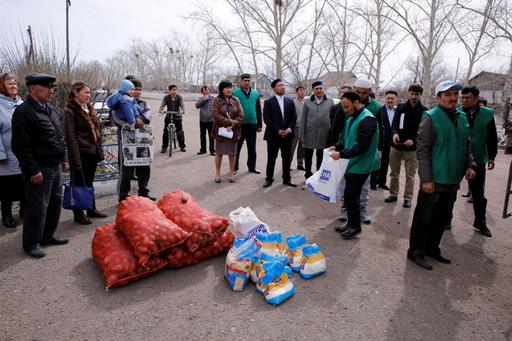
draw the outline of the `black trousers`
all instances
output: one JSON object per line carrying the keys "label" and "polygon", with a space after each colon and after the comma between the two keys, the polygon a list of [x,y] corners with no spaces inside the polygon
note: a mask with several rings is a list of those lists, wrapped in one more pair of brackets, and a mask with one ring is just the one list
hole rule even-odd
{"label": "black trousers", "polygon": [[256,153],[257,129],[257,125],[253,124],[241,124],[241,136],[238,141],[237,148],[237,152],[235,165],[235,169],[239,169],[239,162],[241,150],[246,140],[248,157],[247,164],[249,170],[254,170],[256,167],[257,154]]}
{"label": "black trousers", "polygon": [[[183,119],[174,119],[175,129],[176,127],[177,140],[180,148],[184,148],[186,147],[185,142],[185,137],[183,129],[182,120]],[[167,127],[171,122],[170,116],[166,116],[165,118],[163,131],[162,142],[162,149],[168,147],[169,143],[168,132]]]}
{"label": "black trousers", "polygon": [[148,185],[150,177],[150,166],[122,166],[121,175],[121,179],[119,191],[119,199],[120,201],[124,199],[128,196],[131,189],[131,180],[136,170],[138,185],[138,195],[146,197],[149,193]]}
{"label": "black trousers", "polygon": [[387,176],[389,164],[390,150],[390,143],[386,142],[384,142],[382,152],[382,156],[380,162],[380,167],[378,171],[378,176],[377,181],[378,185],[382,186],[386,185],[387,180]]}
{"label": "black trousers", "polygon": [[487,200],[484,193],[485,187],[486,170],[485,166],[478,166],[476,169],[476,177],[472,180],[468,181],[469,186],[472,196],[473,200],[474,218],[474,226],[477,227],[486,226],[486,214]]}
{"label": "black trousers", "polygon": [[209,149],[210,153],[214,153],[215,152],[214,139],[212,135],[213,122],[200,122],[200,152],[205,153],[206,153],[206,136],[208,133],[209,141]]}
{"label": "black trousers", "polygon": [[[313,175],[312,170],[312,165],[313,153],[315,149],[304,148],[304,157],[305,169],[306,169],[305,173],[305,177],[306,179]],[[320,170],[321,164],[323,160],[323,149],[316,149],[316,170]]]}
{"label": "black trousers", "polygon": [[61,212],[63,193],[61,170],[60,165],[53,167],[40,167],[40,171],[43,176],[43,183],[39,185],[32,184],[29,177],[24,177],[25,187],[25,203],[26,207],[23,226],[23,248],[27,251],[39,243],[49,241],[54,234],[57,228]]}
{"label": "black trousers", "polygon": [[425,253],[436,254],[440,253],[439,245],[445,229],[446,222],[450,219],[455,201],[456,201],[457,191],[441,192],[436,192],[429,194],[420,189],[418,195],[411,228],[410,233],[410,241],[409,252],[424,256]]}
{"label": "black trousers", "polygon": [[288,136],[285,138],[275,139],[267,142],[267,157],[266,176],[266,180],[273,182],[274,180],[274,172],[276,160],[278,155],[279,151],[281,151],[282,164],[283,173],[282,177],[284,182],[287,182],[291,180],[290,169],[291,160],[292,138]]}
{"label": "black trousers", "polygon": [[[81,169],[71,169],[71,179],[72,183],[76,185],[81,186],[93,187],[94,179],[97,167],[97,156],[94,154],[84,154],[80,154],[81,165]],[[74,214],[82,213],[82,210],[73,210]],[[92,210],[96,209],[95,200],[93,198],[93,205]],[[83,172],[83,177],[81,176]]]}
{"label": "black trousers", "polygon": [[363,186],[367,179],[370,174],[363,174],[345,173],[345,178],[346,184],[344,192],[344,205],[347,211],[348,225],[352,227],[361,228],[360,205],[360,197]]}

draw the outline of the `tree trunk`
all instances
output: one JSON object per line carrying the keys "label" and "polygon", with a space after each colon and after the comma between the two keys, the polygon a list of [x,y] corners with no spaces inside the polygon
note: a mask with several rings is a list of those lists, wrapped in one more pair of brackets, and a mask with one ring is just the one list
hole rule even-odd
{"label": "tree trunk", "polygon": [[509,116],[510,104],[510,100],[509,96],[512,85],[512,58],[511,56],[510,65],[507,74],[506,80],[504,85],[502,97],[503,109],[504,107],[503,114],[503,125],[505,129],[506,139],[505,154],[512,154],[512,122],[510,114]]}

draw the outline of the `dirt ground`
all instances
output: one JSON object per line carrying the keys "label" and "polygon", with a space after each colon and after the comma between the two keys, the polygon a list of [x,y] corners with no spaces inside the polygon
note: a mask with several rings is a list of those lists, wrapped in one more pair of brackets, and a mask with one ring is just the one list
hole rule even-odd
{"label": "dirt ground", "polygon": [[[371,192],[369,209],[374,223],[363,227],[363,233],[355,240],[345,241],[333,229],[337,223],[338,205],[325,203],[300,188],[281,186],[278,161],[275,184],[267,190],[262,188],[264,176],[247,173],[245,148],[242,154],[241,171],[235,183],[214,183],[214,160],[210,155],[195,155],[199,148],[198,114],[192,102],[186,102],[187,112],[184,121],[188,151],[169,156],[159,153],[161,134],[157,134],[150,186],[153,195],[159,197],[168,190],[182,188],[196,196],[202,205],[224,216],[240,206],[250,206],[263,221],[286,234],[301,232],[306,234],[308,241],[318,243],[327,259],[328,273],[311,280],[304,280],[294,275],[296,295],[277,308],[266,303],[250,283],[242,293],[231,292],[223,277],[224,257],[220,257],[180,270],[164,270],[146,279],[106,292],[103,279],[91,256],[90,244],[95,227],[114,220],[117,201],[115,196],[99,198],[98,206],[110,216],[86,227],[74,224],[70,212],[63,211],[57,235],[71,239],[69,245],[48,248],[46,257],[39,260],[28,258],[21,250],[21,226],[14,230],[0,228],[0,340],[186,340],[205,339],[318,340],[512,340],[512,218],[505,220],[501,218],[508,169],[511,159],[500,151],[494,171],[487,173],[488,220],[494,238],[488,239],[472,230],[473,209],[460,195],[468,188],[464,181],[454,211],[453,230],[443,235],[442,250],[454,262],[450,265],[434,263],[434,271],[424,271],[405,259],[413,209],[403,209],[401,200],[395,204],[386,204],[383,200],[387,193],[381,190]],[[266,162],[266,145],[260,133],[258,137],[258,168],[264,172]],[[153,123],[157,132],[162,130],[164,117],[155,114]],[[303,183],[305,173],[293,170],[293,181]],[[149,102],[154,109],[160,104],[153,100]],[[222,165],[227,175],[227,158]]]}

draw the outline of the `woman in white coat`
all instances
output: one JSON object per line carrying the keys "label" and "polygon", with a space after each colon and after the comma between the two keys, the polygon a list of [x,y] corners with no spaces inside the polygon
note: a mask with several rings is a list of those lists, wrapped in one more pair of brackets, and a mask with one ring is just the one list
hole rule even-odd
{"label": "woman in white coat", "polygon": [[5,227],[12,228],[16,227],[17,223],[12,214],[12,205],[13,201],[21,201],[20,216],[23,216],[23,210],[24,188],[21,172],[18,161],[12,151],[11,144],[12,131],[11,130],[11,120],[15,108],[23,102],[18,95],[18,86],[16,81],[12,75],[6,73],[1,75],[0,80],[0,189],[1,187],[0,196],[2,222]]}

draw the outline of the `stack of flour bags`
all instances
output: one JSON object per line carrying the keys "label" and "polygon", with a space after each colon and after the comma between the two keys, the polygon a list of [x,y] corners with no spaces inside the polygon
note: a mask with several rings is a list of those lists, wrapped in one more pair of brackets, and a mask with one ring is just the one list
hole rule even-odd
{"label": "stack of flour bags", "polygon": [[268,233],[256,233],[255,236],[237,237],[234,242],[233,246],[228,253],[225,266],[225,276],[229,285],[233,291],[242,291],[247,285],[249,277],[256,286],[256,291],[264,296],[269,304],[278,305],[296,293],[291,279],[293,271],[298,272],[302,278],[309,279],[326,272],[326,264],[324,256],[317,244],[307,244],[304,235],[297,234],[288,236],[284,244],[282,232],[270,232]]}

